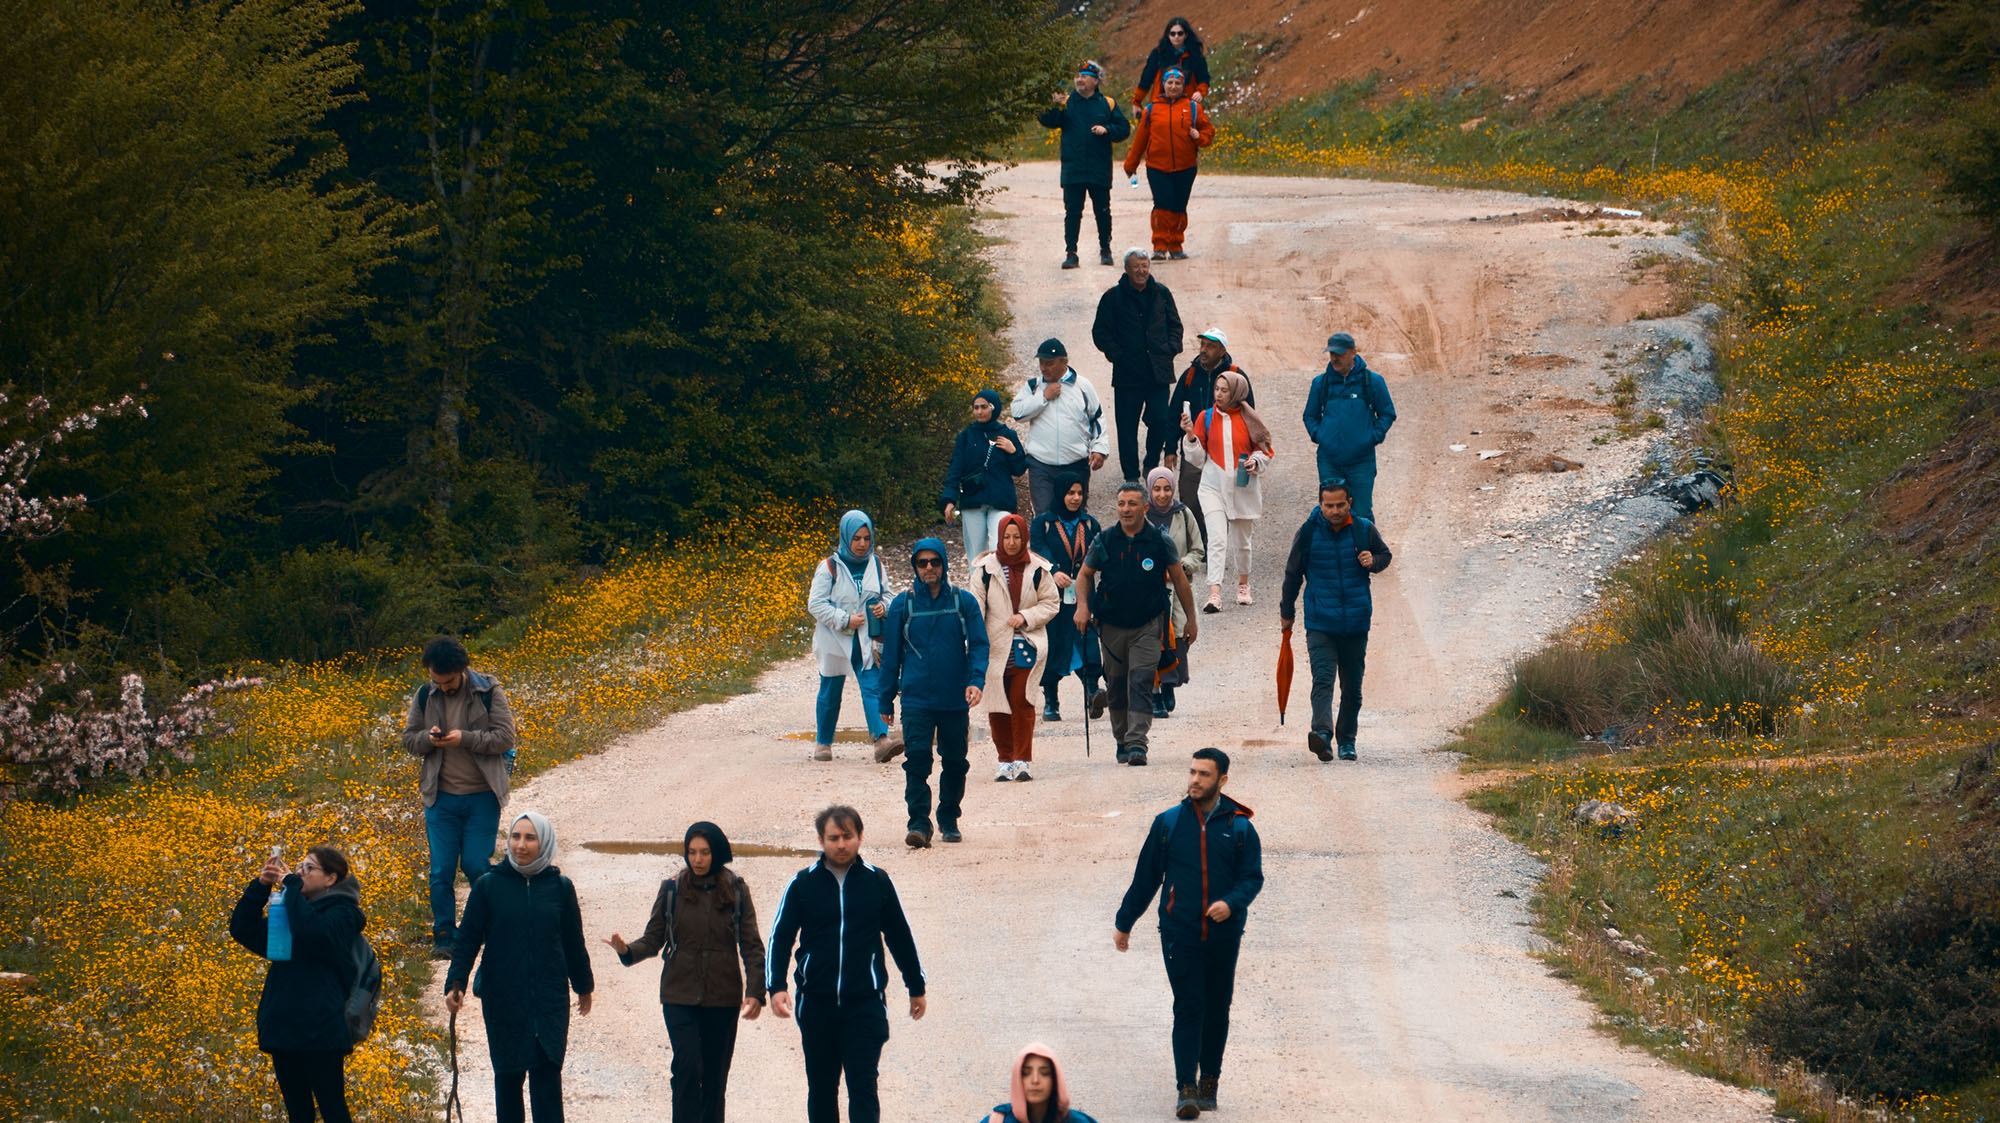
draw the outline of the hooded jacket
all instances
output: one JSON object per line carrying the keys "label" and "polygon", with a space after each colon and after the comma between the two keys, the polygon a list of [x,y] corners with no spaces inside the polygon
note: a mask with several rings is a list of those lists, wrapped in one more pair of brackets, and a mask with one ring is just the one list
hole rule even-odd
{"label": "hooded jacket", "polygon": [[[1251,821],[1253,811],[1221,793],[1205,821],[1190,798],[1155,817],[1136,863],[1135,874],[1116,915],[1117,930],[1129,933],[1155,892],[1160,893],[1159,926],[1163,941],[1240,937],[1249,906],[1262,888],[1261,843]],[[1205,910],[1218,899],[1230,905],[1230,917],[1219,923],[1208,920]]]}
{"label": "hooded jacket", "polygon": [[[793,876],[780,899],[765,963],[765,988],[774,994],[795,985],[800,1016],[808,1002],[844,1003],[880,999],[888,984],[884,944],[895,959],[910,997],[925,995],[925,978],[908,922],[893,884],[885,872],[858,857],[843,877],[837,878],[822,858]],[[799,962],[791,980],[786,980],[796,942]]]}
{"label": "hooded jacket", "polygon": [[1183,349],[1183,325],[1171,291],[1154,276],[1143,289],[1134,288],[1128,276],[1123,276],[1101,296],[1092,326],[1092,342],[1112,363],[1112,386],[1167,386],[1174,381],[1174,359]]}
{"label": "hooded jacket", "polygon": [[[955,505],[962,509],[983,508],[1012,512],[1019,506],[1013,478],[1027,471],[1027,457],[1020,434],[997,420],[1004,408],[997,394],[982,390],[980,395],[993,403],[994,420],[983,423],[973,422],[958,433],[940,494],[940,506]],[[1003,452],[993,441],[1003,436],[1014,445],[1014,452]]]}
{"label": "hooded jacket", "polygon": [[1093,454],[1110,455],[1110,439],[1104,424],[1103,405],[1092,383],[1070,367],[1060,380],[1063,386],[1054,402],[1043,397],[1044,379],[1038,374],[1029,378],[1021,391],[1015,394],[1011,412],[1017,421],[1029,423],[1021,445],[1028,456],[1044,465],[1061,466],[1083,460]]}
{"label": "hooded jacket", "polygon": [[543,1055],[560,1065],[566,1052],[571,990],[580,995],[593,993],[594,979],[574,885],[553,864],[528,879],[510,863],[502,863],[472,885],[445,984],[446,991],[463,990],[483,947],[481,1008],[493,1067],[496,1072],[524,1072],[541,1064]]}
{"label": "hooded jacket", "polygon": [[[1113,145],[1128,138],[1131,131],[1130,122],[1112,99],[1100,90],[1087,97],[1072,90],[1062,105],[1052,105],[1040,114],[1038,123],[1047,128],[1060,129],[1060,185],[1111,186]],[[1101,125],[1107,129],[1103,135],[1093,133],[1092,128]]]}
{"label": "hooded jacket", "polygon": [[[359,883],[350,873],[312,899],[304,896],[301,878],[294,873],[282,880],[282,898],[292,935],[292,959],[269,963],[256,1014],[258,1049],[268,1052],[350,1052],[352,1045],[344,1008],[355,972],[354,943],[367,921],[359,903]],[[259,956],[266,956],[268,927],[265,910],[272,888],[253,880],[239,899],[229,919],[229,932],[233,940]]]}
{"label": "hooded jacket", "polygon": [[1134,174],[1142,161],[1150,170],[1165,173],[1179,172],[1197,167],[1200,149],[1212,143],[1215,131],[1213,123],[1201,103],[1184,96],[1171,100],[1162,99],[1150,102],[1138,112],[1134,125],[1134,137],[1122,164],[1127,175]]}
{"label": "hooded jacket", "polygon": [[[935,597],[919,576],[909,591],[896,595],[885,618],[879,712],[893,717],[895,700],[901,693],[906,707],[933,712],[968,712],[965,694],[968,687],[984,687],[987,678],[989,643],[980,605],[971,593],[953,586],[945,576]],[[950,574],[949,552],[943,540],[925,537],[912,545],[912,566],[918,552],[935,551],[945,562],[944,573]]]}
{"label": "hooded jacket", "polygon": [[1384,440],[1397,415],[1384,380],[1357,354],[1352,370],[1342,376],[1331,364],[1312,381],[1302,419],[1307,433],[1318,446],[1321,459],[1336,464],[1374,463],[1375,447]]}
{"label": "hooded jacket", "polygon": [[1053,1075],[1052,1103],[1043,1123],[1095,1123],[1092,1117],[1071,1107],[1070,1090],[1060,1061],[1048,1046],[1039,1042],[1031,1042],[1020,1051],[1011,1070],[1009,1101],[998,1104],[990,1114],[982,1117],[983,1123],[1027,1123],[1030,1118],[1024,1080],[1021,1071],[1030,1056],[1040,1056],[1048,1059]]}
{"label": "hooded jacket", "polygon": [[[691,826],[687,838],[700,834],[710,842],[713,863],[707,876],[695,877],[689,868],[661,883],[643,936],[628,943],[619,961],[628,967],[657,954],[663,954],[660,995],[661,1004],[735,1008],[747,996],[764,1002],[764,952],[756,914],[747,884],[726,866],[732,856],[726,836],[711,823]],[[721,899],[724,885],[729,888],[730,903]]]}
{"label": "hooded jacket", "polygon": [[[1372,521],[1352,516],[1345,526],[1335,528],[1315,506],[1294,536],[1281,589],[1280,620],[1295,620],[1295,605],[1303,583],[1305,590],[1305,629],[1335,634],[1366,634],[1372,622],[1371,575],[1387,569],[1393,556]],[[1359,552],[1370,551],[1372,564],[1365,568],[1358,562]]]}
{"label": "hooded jacket", "polygon": [[[505,692],[492,677],[469,669],[461,689],[471,691],[460,746],[472,755],[488,785],[504,809],[510,795],[511,754],[517,745],[512,715]],[[428,730],[444,724],[445,694],[427,682],[414,693],[401,740],[406,752],[421,759],[420,792],[424,807],[434,805],[446,750],[431,743]]]}

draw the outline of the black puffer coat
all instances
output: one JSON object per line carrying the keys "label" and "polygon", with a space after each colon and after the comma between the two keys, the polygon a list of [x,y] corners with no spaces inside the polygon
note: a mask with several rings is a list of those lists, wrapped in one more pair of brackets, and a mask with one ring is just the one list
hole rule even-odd
{"label": "black puffer coat", "polygon": [[1112,364],[1114,386],[1169,386],[1175,381],[1175,358],[1183,349],[1183,324],[1171,292],[1156,278],[1150,279],[1144,290],[1135,288],[1128,277],[1123,277],[1100,298],[1092,330],[1093,343]]}
{"label": "black puffer coat", "polygon": [[[269,964],[257,1011],[258,1048],[267,1052],[348,1052],[353,1047],[345,1019],[345,1005],[355,969],[352,957],[355,939],[365,926],[357,879],[349,874],[311,900],[303,896],[301,879],[295,874],[283,879],[283,901],[292,933],[292,959]],[[237,902],[228,925],[233,940],[260,956],[266,955],[267,923],[265,912],[271,889],[259,881],[252,881]]]}
{"label": "black puffer coat", "polygon": [[574,885],[553,865],[528,880],[510,864],[504,862],[474,883],[459,930],[459,936],[445,984],[447,993],[464,988],[483,945],[485,952],[480,999],[492,1062],[497,1072],[525,1072],[548,1060],[560,1065],[565,1055],[572,988],[579,995],[592,993],[595,986]]}

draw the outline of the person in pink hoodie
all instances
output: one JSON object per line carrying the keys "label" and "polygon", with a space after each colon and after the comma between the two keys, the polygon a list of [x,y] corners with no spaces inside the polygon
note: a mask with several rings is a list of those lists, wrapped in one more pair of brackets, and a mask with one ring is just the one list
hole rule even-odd
{"label": "person in pink hoodie", "polygon": [[980,1123],[1096,1123],[1089,1115],[1071,1107],[1069,1089],[1053,1051],[1043,1043],[1033,1042],[1025,1046],[1015,1062],[1011,1076],[1011,1099],[994,1107]]}

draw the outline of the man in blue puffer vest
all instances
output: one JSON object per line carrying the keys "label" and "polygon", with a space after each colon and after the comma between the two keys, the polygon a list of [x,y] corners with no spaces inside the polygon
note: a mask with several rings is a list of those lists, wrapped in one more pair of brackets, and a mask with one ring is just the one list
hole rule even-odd
{"label": "man in blue puffer vest", "polygon": [[1114,945],[1121,953],[1129,948],[1129,933],[1156,892],[1161,896],[1158,914],[1162,951],[1173,996],[1172,1042],[1176,1077],[1178,1119],[1191,1119],[1216,1108],[1217,1082],[1226,1043],[1236,964],[1248,908],[1263,887],[1260,838],[1251,823],[1252,810],[1221,793],[1228,779],[1229,757],[1211,746],[1194,752],[1184,801],[1154,819],[1115,919]]}
{"label": "man in blue puffer vest", "polygon": [[1304,428],[1316,445],[1320,480],[1343,479],[1349,484],[1354,516],[1373,523],[1372,495],[1376,476],[1376,447],[1384,441],[1397,416],[1384,379],[1369,368],[1356,350],[1353,336],[1344,332],[1332,335],[1327,342],[1328,366],[1311,384],[1303,417]]}
{"label": "man in blue puffer vest", "polygon": [[905,794],[909,817],[906,844],[913,848],[929,847],[932,832],[930,775],[934,740],[941,765],[936,807],[937,823],[945,842],[961,842],[958,823],[968,770],[969,707],[980,702],[987,677],[989,642],[982,609],[972,593],[953,587],[946,578],[947,548],[941,538],[920,538],[912,548],[911,560],[917,579],[910,590],[894,597],[884,621],[879,707],[885,725],[893,722],[895,698],[904,695]]}
{"label": "man in blue puffer vest", "polygon": [[[1353,513],[1348,484],[1333,478],[1321,483],[1318,506],[1294,535],[1281,590],[1280,615],[1282,627],[1291,628],[1302,583],[1306,586],[1306,635],[1312,675],[1310,749],[1322,762],[1334,759],[1328,733],[1337,741],[1341,760],[1357,759],[1355,744],[1367,639],[1372,617],[1371,575],[1387,569],[1393,555],[1372,522]],[[1330,718],[1336,675],[1341,694],[1338,720]]]}

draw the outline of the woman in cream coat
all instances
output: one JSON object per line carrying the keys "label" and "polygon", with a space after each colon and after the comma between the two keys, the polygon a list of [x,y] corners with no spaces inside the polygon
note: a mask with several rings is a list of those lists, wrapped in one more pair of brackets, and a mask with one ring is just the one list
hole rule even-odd
{"label": "woman in cream coat", "polygon": [[1197,417],[1182,418],[1183,431],[1193,439],[1188,451],[1190,462],[1202,468],[1199,499],[1208,523],[1207,576],[1211,593],[1202,610],[1207,613],[1220,612],[1222,587],[1229,564],[1235,563],[1238,605],[1251,605],[1250,581],[1252,538],[1255,520],[1261,516],[1261,473],[1274,454],[1269,431],[1253,406],[1247,405],[1248,381],[1239,371],[1226,370],[1218,374],[1215,381],[1215,405]]}
{"label": "woman in cream coat", "polygon": [[875,759],[886,762],[900,749],[878,713],[880,640],[879,623],[885,616],[890,592],[885,570],[874,549],[871,520],[862,511],[850,510],[840,520],[836,552],[815,567],[806,605],[816,624],[812,646],[821,674],[816,710],[814,760],[829,761],[846,678],[852,675],[859,685],[864,716],[875,742]]}
{"label": "woman in cream coat", "polygon": [[[1009,513],[1000,519],[996,549],[980,555],[973,563],[970,590],[983,609],[991,652],[982,704],[987,711],[999,764],[996,781],[1029,781],[1035,711],[1028,699],[1029,684],[1039,680],[1038,671],[1048,652],[1047,626],[1061,608],[1061,596],[1050,562],[1028,549],[1029,525],[1020,515]],[[1035,647],[1034,666],[1020,667],[1013,662],[1015,637],[1023,637]]]}

